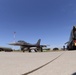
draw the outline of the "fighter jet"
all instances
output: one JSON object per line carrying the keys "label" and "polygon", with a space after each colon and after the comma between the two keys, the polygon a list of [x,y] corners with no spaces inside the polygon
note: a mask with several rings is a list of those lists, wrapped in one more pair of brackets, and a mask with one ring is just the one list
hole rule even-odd
{"label": "fighter jet", "polygon": [[64,44],[67,44],[67,49],[70,50],[75,50],[76,48],[76,26],[72,26],[74,27],[72,28],[69,41]]}
{"label": "fighter jet", "polygon": [[[43,49],[41,48],[46,47],[48,46],[44,45],[40,45],[41,39],[39,39],[36,44],[31,44],[26,42],[22,40],[16,41],[18,42],[11,43],[8,45],[20,46],[21,50],[21,51],[25,52],[27,49],[30,53],[31,51],[31,47],[35,47],[34,50],[35,52],[39,51],[43,52]],[[25,51],[25,49],[26,49],[26,50]]]}

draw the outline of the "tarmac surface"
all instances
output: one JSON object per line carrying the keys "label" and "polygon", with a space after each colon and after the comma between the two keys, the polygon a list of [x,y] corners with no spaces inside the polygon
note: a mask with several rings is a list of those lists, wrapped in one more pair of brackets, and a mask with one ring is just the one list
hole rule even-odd
{"label": "tarmac surface", "polygon": [[26,53],[18,52],[0,52],[0,75],[76,75],[76,51],[60,51],[56,52],[42,52],[32,53],[24,52]]}

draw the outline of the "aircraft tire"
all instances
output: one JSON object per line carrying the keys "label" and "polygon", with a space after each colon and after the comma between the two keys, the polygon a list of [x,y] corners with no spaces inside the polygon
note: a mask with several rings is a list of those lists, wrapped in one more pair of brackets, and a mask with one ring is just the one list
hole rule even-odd
{"label": "aircraft tire", "polygon": [[25,52],[25,50],[22,51]]}
{"label": "aircraft tire", "polygon": [[29,48],[29,52],[31,52],[31,50]]}
{"label": "aircraft tire", "polygon": [[0,51],[3,51],[2,47],[1,49],[0,47]]}

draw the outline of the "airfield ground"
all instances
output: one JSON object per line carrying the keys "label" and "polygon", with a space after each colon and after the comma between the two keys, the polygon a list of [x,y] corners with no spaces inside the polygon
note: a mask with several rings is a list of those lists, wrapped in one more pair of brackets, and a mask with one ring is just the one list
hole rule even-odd
{"label": "airfield ground", "polygon": [[35,52],[31,53],[25,52],[26,53],[18,52],[0,52],[0,75],[76,75],[76,74],[74,74],[76,71],[76,51],[61,51],[59,52],[41,52],[33,53]]}

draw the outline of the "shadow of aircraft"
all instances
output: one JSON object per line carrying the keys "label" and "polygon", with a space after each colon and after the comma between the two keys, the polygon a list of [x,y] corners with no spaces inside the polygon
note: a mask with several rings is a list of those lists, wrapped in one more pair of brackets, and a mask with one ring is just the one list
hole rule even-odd
{"label": "shadow of aircraft", "polygon": [[76,72],[72,74],[72,75],[76,75]]}

